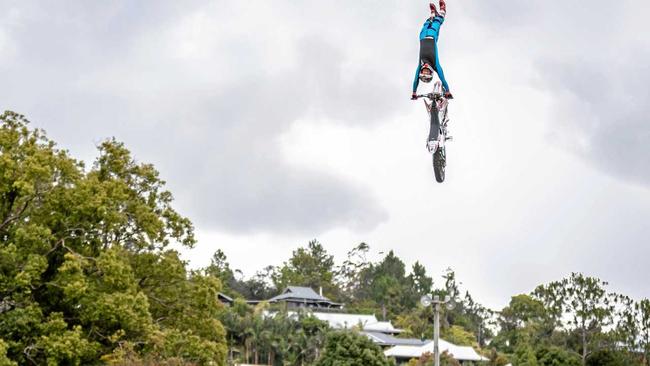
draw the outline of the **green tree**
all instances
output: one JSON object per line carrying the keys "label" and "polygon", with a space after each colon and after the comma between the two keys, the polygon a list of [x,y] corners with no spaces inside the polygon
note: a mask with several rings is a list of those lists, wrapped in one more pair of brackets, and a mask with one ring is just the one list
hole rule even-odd
{"label": "green tree", "polygon": [[642,364],[638,358],[633,356],[628,353],[614,350],[601,350],[591,353],[587,361],[587,366],[641,366]]}
{"label": "green tree", "polygon": [[[434,355],[430,352],[424,354],[418,359],[411,359],[408,364],[408,366],[434,366]],[[461,366],[461,363],[455,359],[446,351],[440,355],[440,362],[441,366]]]}
{"label": "green tree", "polygon": [[361,278],[362,274],[371,264],[367,259],[367,255],[370,249],[369,245],[363,242],[362,242],[347,253],[347,259],[336,269],[336,278],[337,284],[341,290],[341,294],[344,300],[351,302],[357,300],[359,289],[361,285]]}
{"label": "green tree", "polygon": [[538,287],[536,294],[553,306],[554,311],[559,311],[568,318],[568,325],[578,333],[581,352],[582,365],[585,365],[589,355],[600,348],[598,341],[602,336],[602,329],[612,324],[613,318],[615,297],[608,293],[605,288],[608,283],[599,279],[585,276],[574,272],[571,276],[561,281]]}
{"label": "green tree", "polygon": [[509,362],[508,358],[504,355],[500,353],[494,348],[493,348],[484,354],[489,360],[488,366],[505,366],[509,364]]}
{"label": "green tree", "polygon": [[433,287],[433,279],[426,274],[426,269],[423,265],[416,261],[413,265],[411,273],[407,276],[408,283],[410,287],[410,291],[417,302],[421,296],[431,294]]}
{"label": "green tree", "polygon": [[335,283],[335,272],[333,256],[327,253],[323,246],[318,241],[314,240],[309,242],[306,248],[300,248],[294,251],[290,260],[274,270],[272,278],[275,286],[277,290],[281,290],[289,286],[304,286],[317,290],[322,287],[325,296],[336,299],[339,295],[339,290]]}
{"label": "green tree", "polygon": [[622,295],[618,295],[618,302],[620,305],[617,310],[617,322],[615,332],[617,341],[629,352],[638,352],[641,348],[641,335],[639,319],[640,315],[638,305],[629,297]]}
{"label": "green tree", "polygon": [[135,355],[158,354],[162,357],[175,357],[192,362],[224,364],[225,358],[225,342],[222,329],[216,319],[221,307],[214,296],[221,286],[219,282],[186,272],[184,264],[168,246],[172,241],[191,248],[195,241],[191,222],[172,209],[172,197],[152,165],[136,163],[124,145],[113,140],[104,141],[99,147],[99,156],[89,170],[50,141],[41,130],[29,130],[26,118],[13,112],[5,112],[0,117],[0,287],[0,338],[5,341],[7,358],[19,364],[91,364],[102,358],[109,363],[130,352]]}
{"label": "green tree", "polygon": [[547,314],[544,305],[541,301],[535,299],[528,295],[518,295],[512,297],[508,306],[499,313],[498,322],[500,329],[499,333],[491,343],[505,352],[512,353],[517,346],[518,342],[523,339],[527,341],[537,342],[549,334],[545,329],[546,325],[551,331],[555,328],[552,322],[547,322]]}
{"label": "green tree", "polygon": [[514,365],[519,366],[538,366],[539,364],[535,353],[533,347],[528,344],[524,343],[518,346],[513,357],[514,359]]}
{"label": "green tree", "polygon": [[646,365],[650,365],[650,300],[644,299],[635,305],[635,308],[638,314],[638,318],[640,338],[639,345],[644,357],[644,361]]}
{"label": "green tree", "polygon": [[469,346],[474,347],[478,346],[477,340],[475,335],[471,332],[466,330],[462,327],[457,325],[453,325],[449,327],[444,329],[441,336],[447,341],[457,345],[464,346]]}
{"label": "green tree", "polygon": [[400,335],[402,336],[423,339],[433,339],[433,307],[424,307],[420,305],[413,310],[401,314],[396,317],[394,323],[397,327],[406,331]]}
{"label": "green tree", "polygon": [[386,359],[380,347],[364,336],[348,331],[331,332],[327,338],[324,351],[321,357],[316,363],[317,366],[388,366],[394,364]]}
{"label": "green tree", "polygon": [[362,282],[365,289],[366,298],[370,299],[376,303],[380,308],[384,320],[395,317],[398,314],[407,309],[416,307],[413,299],[406,296],[407,286],[407,281],[405,271],[405,265],[403,261],[395,255],[391,250],[383,259],[380,263],[367,268],[362,275]]}
{"label": "green tree", "polygon": [[537,359],[540,366],[581,366],[581,359],[578,354],[563,349],[559,347],[549,346],[551,347],[538,347],[536,354]]}
{"label": "green tree", "polygon": [[235,281],[235,275],[228,262],[227,257],[224,252],[219,248],[213,255],[211,259],[210,265],[204,269],[205,273],[210,276],[217,278],[221,281],[225,291],[228,291],[232,286]]}
{"label": "green tree", "polygon": [[17,366],[17,363],[14,362],[10,360],[7,356],[7,345],[1,338],[0,341],[0,366]]}

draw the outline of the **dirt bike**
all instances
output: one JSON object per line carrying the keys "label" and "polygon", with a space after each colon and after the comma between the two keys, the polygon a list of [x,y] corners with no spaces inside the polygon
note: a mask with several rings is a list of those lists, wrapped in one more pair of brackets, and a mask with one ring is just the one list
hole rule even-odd
{"label": "dirt bike", "polygon": [[446,156],[446,141],[450,141],[454,138],[448,135],[448,124],[449,120],[448,113],[448,101],[444,96],[442,85],[439,81],[434,84],[432,93],[415,96],[419,99],[425,98],[424,103],[430,116],[430,130],[429,137],[427,141],[427,147],[432,155],[433,168],[435,177],[438,183],[444,182],[445,178]]}

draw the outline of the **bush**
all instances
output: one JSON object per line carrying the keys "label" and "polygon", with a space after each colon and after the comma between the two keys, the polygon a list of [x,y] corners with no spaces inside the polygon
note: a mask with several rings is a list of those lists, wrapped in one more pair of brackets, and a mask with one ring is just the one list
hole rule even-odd
{"label": "bush", "polygon": [[394,364],[385,357],[381,348],[366,337],[350,331],[337,331],[330,334],[326,340],[325,349],[323,354],[316,364],[318,366],[390,366]]}

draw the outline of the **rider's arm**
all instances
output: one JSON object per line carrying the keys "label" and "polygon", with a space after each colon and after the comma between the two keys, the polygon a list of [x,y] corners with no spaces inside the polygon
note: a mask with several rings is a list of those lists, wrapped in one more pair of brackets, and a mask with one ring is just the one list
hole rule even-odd
{"label": "rider's arm", "polygon": [[449,86],[445,78],[444,73],[439,61],[439,53],[437,47],[437,41],[435,45],[436,49],[436,53],[435,51],[436,57],[435,61],[436,63],[436,70],[441,81],[443,88],[446,92],[450,91]]}
{"label": "rider's arm", "polygon": [[417,90],[419,83],[419,75],[422,67],[420,62],[418,62],[418,66],[416,70],[415,77],[413,84],[413,92],[414,94]]}

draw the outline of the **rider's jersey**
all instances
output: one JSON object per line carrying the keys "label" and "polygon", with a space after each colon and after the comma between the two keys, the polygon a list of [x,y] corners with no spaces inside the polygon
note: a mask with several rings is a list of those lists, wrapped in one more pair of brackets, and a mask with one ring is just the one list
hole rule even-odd
{"label": "rider's jersey", "polygon": [[[440,28],[444,21],[444,17],[440,16],[437,16],[432,19],[428,19],[424,24],[420,33],[420,41],[431,37],[435,42],[435,65],[431,65],[437,72],[445,91],[449,91],[449,86],[445,78],[444,73],[439,61],[437,46],[437,42],[439,37]],[[413,92],[416,92],[419,84],[419,76],[422,65],[422,62],[420,58],[417,67],[413,84]]]}

